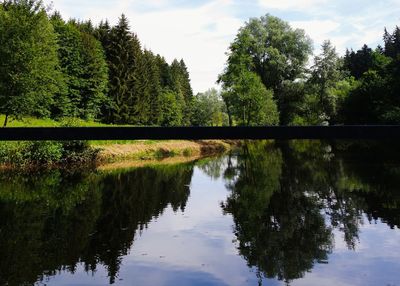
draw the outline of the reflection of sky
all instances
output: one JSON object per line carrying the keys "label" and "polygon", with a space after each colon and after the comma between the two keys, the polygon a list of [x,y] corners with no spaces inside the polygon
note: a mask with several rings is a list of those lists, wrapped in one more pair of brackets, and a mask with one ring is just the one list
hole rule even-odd
{"label": "reflection of sky", "polygon": [[343,234],[337,231],[334,232],[335,238],[335,248],[334,253],[330,256],[328,265],[316,265],[312,272],[306,275],[304,279],[296,281],[292,285],[333,285],[337,286],[346,285],[400,285],[400,232],[391,230],[389,226],[380,222],[370,224],[366,218],[364,218],[365,224],[361,227],[360,240],[356,246],[356,251],[349,251],[344,241]]}
{"label": "reflection of sky", "polygon": [[[191,186],[191,194],[185,212],[174,213],[171,208],[167,209],[162,216],[152,221],[142,235],[137,237],[128,256],[124,257],[115,285],[257,285],[258,280],[255,271],[248,268],[244,259],[238,255],[234,240],[232,216],[223,215],[220,205],[229,195],[222,179],[212,180],[197,168],[195,170]],[[369,224],[368,220],[364,219],[365,224],[360,227],[360,241],[355,251],[349,251],[343,240],[343,234],[335,230],[335,249],[327,264],[316,264],[313,270],[302,279],[290,283],[296,285],[400,285],[400,231],[390,229],[387,225],[380,222]],[[86,274],[81,266],[74,275],[63,272],[56,277],[50,278],[48,285],[108,285],[107,271],[100,266],[95,274]],[[283,282],[264,279],[264,285],[283,285]]]}

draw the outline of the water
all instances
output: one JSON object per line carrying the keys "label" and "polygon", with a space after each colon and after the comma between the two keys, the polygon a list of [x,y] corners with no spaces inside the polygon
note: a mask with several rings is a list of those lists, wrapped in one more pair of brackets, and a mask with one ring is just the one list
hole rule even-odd
{"label": "water", "polygon": [[400,154],[395,145],[389,143],[297,141],[293,142],[265,142],[251,143],[228,155],[187,164],[141,168],[108,172],[92,171],[54,171],[28,173],[4,172],[0,173],[0,285],[11,285],[296,285],[400,285]]}

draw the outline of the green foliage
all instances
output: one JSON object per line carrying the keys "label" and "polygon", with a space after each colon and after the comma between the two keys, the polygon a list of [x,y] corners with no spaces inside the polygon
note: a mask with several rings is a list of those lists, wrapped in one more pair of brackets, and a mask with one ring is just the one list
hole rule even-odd
{"label": "green foliage", "polygon": [[[278,105],[278,110],[283,116],[283,87],[285,81],[293,81],[303,77],[304,68],[311,50],[311,40],[305,35],[303,30],[294,30],[285,22],[268,14],[258,19],[253,18],[240,29],[234,42],[231,44],[228,59],[227,66],[222,75],[220,75],[219,81],[223,83],[224,89],[228,91],[225,98],[227,98],[230,104],[234,101],[235,93],[231,90],[239,78],[246,79],[251,83],[251,76],[247,72],[253,72],[258,75],[267,90],[272,90]],[[276,123],[273,118],[268,124]],[[258,124],[263,124],[262,121]]]}
{"label": "green foliage", "polygon": [[216,89],[210,89],[204,93],[200,93],[193,97],[192,102],[192,113],[191,122],[193,126],[224,126],[228,124],[227,119],[227,115],[225,112],[225,107],[221,97]]}
{"label": "green foliage", "polygon": [[57,13],[52,16],[52,22],[58,35],[59,50],[58,51],[61,67],[66,83],[64,90],[56,96],[56,98],[53,112],[55,116],[73,116],[92,120],[96,118],[100,115],[100,109],[105,100],[105,94],[107,90],[108,78],[108,69],[106,63],[103,49],[100,42],[91,35],[84,31],[83,28],[72,21],[65,23]]}
{"label": "green foliage", "polygon": [[233,92],[238,95],[238,103],[235,108],[239,124],[248,126],[255,125],[279,125],[279,115],[276,104],[273,98],[273,92],[265,88],[260,79],[255,73],[247,72],[242,72],[233,88]]}
{"label": "green foliage", "polygon": [[55,142],[50,141],[34,141],[30,142],[0,142],[0,164],[17,167],[32,166],[40,167],[41,166],[47,166],[57,164],[63,164],[68,163],[72,164],[77,163],[81,163],[90,164],[95,162],[98,150],[91,148],[88,142],[78,141]]}
{"label": "green foliage", "polygon": [[46,13],[41,1],[15,0],[11,1],[5,1],[0,9],[0,112],[7,115],[4,124],[6,126],[8,117],[20,118],[25,115],[36,115],[45,116],[49,115],[49,110],[53,95],[58,89],[58,82],[62,81],[58,68],[57,48],[56,35]]}
{"label": "green foliage", "polygon": [[136,114],[135,105],[138,99],[136,90],[138,75],[142,72],[138,69],[142,55],[140,43],[136,35],[130,32],[127,18],[123,14],[117,25],[110,30],[108,51],[106,52],[109,69],[109,96],[111,99],[111,104],[108,116],[108,121],[112,123],[134,123]]}
{"label": "green foliage", "polygon": [[384,110],[380,110],[384,104],[385,90],[387,86],[384,79],[375,71],[371,70],[363,74],[358,85],[349,95],[345,102],[344,111],[345,122],[349,124],[367,124],[372,122],[377,123],[383,123],[380,117]]}
{"label": "green foliage", "polygon": [[162,116],[161,126],[181,126],[183,118],[182,105],[183,100],[181,94],[177,94],[171,91],[164,91],[162,94],[161,102],[162,110]]}
{"label": "green foliage", "polygon": [[318,113],[317,116],[331,122],[333,121],[332,119],[336,117],[336,111],[337,99],[331,91],[340,79],[341,75],[339,70],[340,68],[339,58],[334,47],[332,45],[330,41],[325,41],[322,46],[322,53],[314,58],[314,64],[311,68],[311,73],[310,84],[314,85],[315,94],[318,99],[316,109]]}

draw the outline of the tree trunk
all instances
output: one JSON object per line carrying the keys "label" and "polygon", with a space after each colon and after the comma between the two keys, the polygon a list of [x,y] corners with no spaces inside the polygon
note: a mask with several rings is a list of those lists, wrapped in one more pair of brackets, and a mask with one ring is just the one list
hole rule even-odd
{"label": "tree trunk", "polygon": [[4,129],[7,125],[8,121],[8,116],[10,115],[6,114],[3,126]]}

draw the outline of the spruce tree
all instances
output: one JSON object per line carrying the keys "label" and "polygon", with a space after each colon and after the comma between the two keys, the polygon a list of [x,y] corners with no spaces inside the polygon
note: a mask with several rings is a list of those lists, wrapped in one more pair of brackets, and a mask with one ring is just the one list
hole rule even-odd
{"label": "spruce tree", "polygon": [[81,92],[81,100],[78,108],[82,111],[79,117],[86,119],[97,119],[100,115],[102,106],[106,100],[106,94],[108,90],[108,67],[105,58],[104,51],[99,41],[95,39],[92,35],[85,32],[81,32],[82,50],[83,67],[82,80],[83,82]]}
{"label": "spruce tree", "polygon": [[148,51],[144,51],[143,56],[139,58],[138,64],[135,70],[135,100],[133,108],[134,108],[134,119],[133,117],[134,124],[141,125],[147,125],[150,120],[150,114],[151,86],[151,77],[150,79],[151,71],[151,59]]}
{"label": "spruce tree", "polygon": [[111,100],[111,104],[108,113],[108,121],[112,123],[131,123],[135,121],[135,109],[134,107],[137,100],[137,94],[135,90],[137,83],[135,76],[138,72],[137,70],[142,52],[141,51],[140,43],[136,35],[132,34],[129,29],[128,21],[124,14],[119,18],[119,23],[111,29],[110,36],[110,44],[107,55],[109,70],[109,95]]}
{"label": "spruce tree", "polygon": [[171,69],[169,65],[166,61],[165,58],[159,55],[157,55],[155,60],[159,71],[160,73],[160,84],[162,89],[166,89],[173,90],[173,84],[172,80]]}
{"label": "spruce tree", "polygon": [[149,108],[149,112],[148,125],[156,125],[160,124],[162,120],[161,91],[161,87],[160,80],[161,76],[159,68],[157,64],[157,57],[150,51],[144,51],[144,58],[146,59],[147,69],[148,67],[149,85],[148,87],[149,91],[149,96],[148,100]]}

